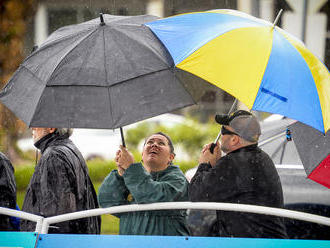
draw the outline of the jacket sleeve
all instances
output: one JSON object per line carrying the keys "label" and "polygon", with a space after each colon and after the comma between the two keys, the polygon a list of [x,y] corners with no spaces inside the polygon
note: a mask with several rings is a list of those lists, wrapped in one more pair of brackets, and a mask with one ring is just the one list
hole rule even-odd
{"label": "jacket sleeve", "polygon": [[16,185],[14,175],[14,170],[10,162],[7,160],[0,158],[0,193],[1,191],[0,198],[0,206],[2,207],[11,208],[15,208],[16,202]]}
{"label": "jacket sleeve", "polygon": [[153,180],[151,175],[144,169],[141,163],[135,163],[130,166],[125,172],[123,176],[126,185],[129,190],[137,203],[146,203],[161,202],[180,201],[188,200],[188,196],[187,191],[188,187],[188,183],[183,174],[184,173],[179,173],[175,170],[171,171],[165,175],[158,181]]}
{"label": "jacket sleeve", "polygon": [[50,153],[47,157],[42,163],[43,168],[40,181],[41,187],[40,196],[37,198],[40,199],[40,214],[43,216],[50,216],[62,214],[77,211],[76,192],[75,193],[74,183],[76,180],[76,176],[73,169],[65,158],[56,153]]}
{"label": "jacket sleeve", "polygon": [[[15,209],[16,203],[16,185],[14,175],[14,170],[9,160],[0,157],[0,206],[2,207]],[[10,217],[5,215],[0,215],[0,231],[13,230],[12,225],[10,221]]]}
{"label": "jacket sleeve", "polygon": [[213,168],[208,164],[200,164],[196,172],[190,183],[189,188],[189,197],[191,201],[212,202],[222,201],[226,201],[234,196],[238,191],[237,184],[233,175],[237,175],[237,173],[231,164],[230,160],[225,158],[221,158]]}
{"label": "jacket sleeve", "polygon": [[129,203],[127,199],[129,192],[125,185],[124,180],[118,173],[116,169],[110,172],[110,173],[104,180],[99,190],[98,197],[99,205],[104,208],[108,207],[121,205],[125,205]]}

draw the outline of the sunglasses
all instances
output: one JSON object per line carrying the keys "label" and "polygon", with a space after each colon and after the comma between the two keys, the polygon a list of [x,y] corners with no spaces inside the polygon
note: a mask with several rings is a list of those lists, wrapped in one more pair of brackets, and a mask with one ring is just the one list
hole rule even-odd
{"label": "sunglasses", "polygon": [[223,126],[222,125],[221,131],[221,135],[235,135],[240,136],[240,135],[227,129]]}

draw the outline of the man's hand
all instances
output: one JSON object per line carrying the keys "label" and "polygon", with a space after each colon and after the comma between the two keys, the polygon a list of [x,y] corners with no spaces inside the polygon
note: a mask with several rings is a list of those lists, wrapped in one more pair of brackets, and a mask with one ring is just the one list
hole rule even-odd
{"label": "man's hand", "polygon": [[132,154],[124,147],[121,144],[120,146],[120,150],[117,151],[115,159],[116,165],[117,163],[118,171],[119,175],[121,176],[123,175],[125,170],[132,164],[134,163],[134,159]]}
{"label": "man's hand", "polygon": [[210,163],[213,168],[218,160],[221,158],[221,151],[219,142],[217,142],[217,143],[212,154],[210,151],[211,144],[208,144],[204,146],[202,150],[200,156],[199,161],[200,165],[202,163]]}

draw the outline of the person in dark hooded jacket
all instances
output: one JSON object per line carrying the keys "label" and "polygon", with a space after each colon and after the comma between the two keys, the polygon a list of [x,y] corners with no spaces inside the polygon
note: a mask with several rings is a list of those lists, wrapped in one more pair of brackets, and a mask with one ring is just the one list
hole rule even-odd
{"label": "person in dark hooded jacket", "polygon": [[[0,151],[0,207],[2,207],[14,209],[16,208],[16,184],[14,174],[14,169],[11,163],[7,157],[2,153]],[[0,215],[0,231],[16,231],[17,229],[14,224],[11,217],[6,215]]]}
{"label": "person in dark hooded jacket", "polygon": [[[71,129],[41,128],[32,128],[32,133],[35,145],[41,152],[41,157],[36,167],[27,190],[22,209],[23,211],[42,216],[48,217],[73,212],[91,209],[98,208],[97,197],[88,173],[88,169],[84,160],[81,154],[77,148],[71,141],[69,137],[72,132]],[[101,221],[99,216],[75,220],[62,222],[51,225],[49,229],[49,233],[63,233],[86,234],[99,234]],[[28,221],[22,221],[21,230],[26,231],[35,231],[35,223]]]}

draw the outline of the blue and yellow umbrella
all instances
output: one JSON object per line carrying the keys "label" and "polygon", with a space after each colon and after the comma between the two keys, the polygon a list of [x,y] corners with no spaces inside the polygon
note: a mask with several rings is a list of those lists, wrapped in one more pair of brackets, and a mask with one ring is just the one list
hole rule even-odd
{"label": "blue and yellow umbrella", "polygon": [[305,47],[303,43],[288,33],[271,23],[234,10],[212,10],[212,11],[189,13],[154,21],[146,24],[160,40],[172,56],[176,67],[189,72],[204,79],[229,93],[247,105],[250,109],[267,112],[280,114],[302,122],[315,128],[324,133],[330,128],[330,77],[329,72],[325,65]]}

